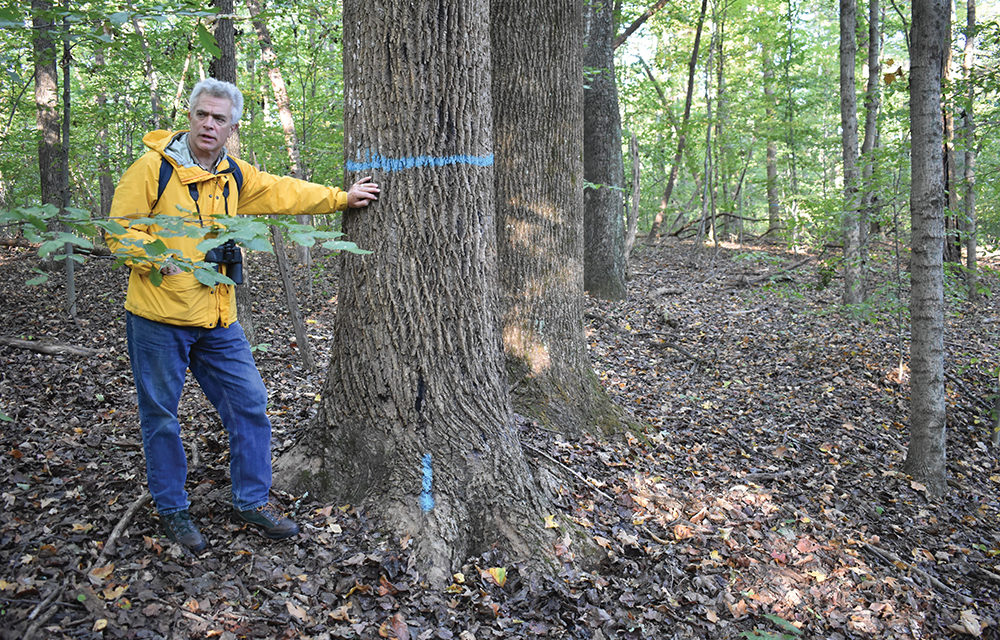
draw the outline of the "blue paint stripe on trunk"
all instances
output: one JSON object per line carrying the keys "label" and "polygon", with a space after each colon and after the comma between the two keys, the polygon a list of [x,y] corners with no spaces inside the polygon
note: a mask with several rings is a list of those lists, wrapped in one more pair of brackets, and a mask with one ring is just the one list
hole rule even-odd
{"label": "blue paint stripe on trunk", "polygon": [[349,160],[346,165],[347,169],[355,172],[366,171],[375,169],[390,172],[426,167],[439,167],[460,164],[483,167],[491,166],[495,163],[493,154],[485,156],[459,155],[443,156],[421,156],[397,158],[389,158],[383,157],[378,154],[367,154],[367,158],[363,160]]}
{"label": "blue paint stripe on trunk", "polygon": [[432,493],[433,476],[432,467],[432,458],[430,453],[424,453],[422,460],[422,490],[419,500],[421,508],[424,512],[428,512],[434,508],[434,499]]}

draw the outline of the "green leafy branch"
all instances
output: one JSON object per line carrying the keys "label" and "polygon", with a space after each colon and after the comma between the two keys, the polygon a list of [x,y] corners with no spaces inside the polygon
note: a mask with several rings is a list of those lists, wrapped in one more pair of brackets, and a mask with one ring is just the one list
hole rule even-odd
{"label": "green leafy branch", "polygon": [[[168,247],[163,238],[186,237],[198,239],[197,249],[205,253],[231,239],[247,250],[273,252],[269,230],[275,226],[295,244],[308,247],[318,244],[329,250],[361,254],[371,253],[344,239],[342,232],[319,228],[297,222],[291,216],[274,218],[238,216],[215,221],[215,225],[205,226],[191,223],[195,219],[187,216],[161,215],[125,220],[92,220],[87,210],[72,208],[61,210],[51,205],[33,206],[0,211],[0,228],[17,231],[30,243],[37,246],[38,255],[43,259],[62,260],[71,259],[81,264],[94,247],[94,239],[105,233],[123,237],[131,228],[145,228],[156,225],[156,239],[150,241],[128,238],[121,238],[126,250],[116,254],[116,265],[149,263],[151,282],[158,287],[162,280],[160,269],[168,264],[193,273],[198,281],[207,286],[234,283],[218,271],[215,264],[192,260],[182,255],[180,251]],[[36,286],[46,281],[49,275],[35,267],[36,276],[26,283]],[[73,246],[73,252],[64,251],[67,245]]]}

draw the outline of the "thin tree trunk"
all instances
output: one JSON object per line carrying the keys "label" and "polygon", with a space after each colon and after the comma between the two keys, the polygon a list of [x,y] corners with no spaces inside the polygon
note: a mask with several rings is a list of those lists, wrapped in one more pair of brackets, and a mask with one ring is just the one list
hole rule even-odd
{"label": "thin tree trunk", "polygon": [[878,115],[880,107],[880,83],[882,79],[880,59],[881,47],[881,37],[879,24],[880,0],[869,0],[868,39],[868,78],[865,96],[865,125],[861,153],[863,164],[861,182],[862,195],[859,214],[860,250],[862,272],[867,273],[867,252],[870,221],[875,219],[877,192],[871,181],[875,172],[875,163],[874,152],[877,146],[879,137],[878,124]]}
{"label": "thin tree trunk", "polygon": [[35,98],[38,128],[40,133],[38,151],[41,203],[59,206],[61,199],[59,178],[60,148],[60,131],[57,94],[56,50],[53,38],[54,27],[52,19],[52,0],[32,0],[33,30],[34,38]]}
{"label": "thin tree trunk", "polygon": [[959,189],[954,140],[955,134],[952,72],[951,17],[952,4],[950,0],[947,4],[948,14],[948,27],[941,60],[942,72],[942,102],[941,107],[944,131],[944,156],[945,190],[947,198],[945,214],[945,233],[944,262],[948,263],[961,264],[961,251],[962,245],[958,201]]}
{"label": "thin tree trunk", "polygon": [[[277,65],[270,34],[265,23],[258,18],[264,7],[259,0],[246,0],[251,14],[262,52],[262,60],[268,69],[268,73],[283,129],[290,163],[290,174],[297,178],[303,178],[294,121],[290,109],[290,102],[281,72]],[[301,316],[299,300],[290,273],[283,237],[279,229],[272,225],[271,232],[273,245],[292,325],[296,335],[304,365],[311,370],[315,366],[312,352]],[[308,246],[295,245],[299,263],[305,266],[311,265],[311,253]],[[298,221],[304,224],[311,223],[310,216],[297,216]]]}
{"label": "thin tree trunk", "polygon": [[792,195],[791,206],[793,214],[797,209],[798,184],[797,163],[797,143],[798,137],[795,125],[796,120],[795,103],[793,96],[793,88],[791,78],[791,69],[795,56],[795,45],[794,30],[796,16],[793,3],[789,1],[788,5],[787,24],[787,41],[788,45],[785,63],[783,68],[786,92],[785,109],[785,117],[787,128],[787,144],[789,156],[789,191]]}
{"label": "thin tree trunk", "polygon": [[777,151],[777,145],[772,133],[777,103],[773,83],[773,63],[767,43],[762,43],[763,89],[765,96],[765,123],[767,140],[765,165],[766,169],[766,191],[768,206],[768,235],[776,234],[781,228],[781,211],[778,186]]}
{"label": "thin tree trunk", "polygon": [[632,185],[631,202],[626,228],[625,247],[626,267],[637,237],[640,203],[640,185],[641,167],[637,136],[633,133],[630,139],[630,149]]}
{"label": "thin tree trunk", "polygon": [[843,304],[860,304],[865,296],[861,254],[858,154],[856,87],[855,78],[857,9],[856,0],[840,0],[840,99],[844,185],[844,206],[842,216],[842,227],[844,250],[844,279]]}
{"label": "thin tree trunk", "polygon": [[[62,22],[62,62],[63,78],[62,131],[60,149],[60,202],[62,215],[66,215],[70,204],[70,176],[69,151],[71,112],[70,72],[71,54],[69,24],[68,18],[69,0],[63,0],[63,8],[65,12]],[[67,304],[67,313],[71,321],[77,322],[77,311],[74,248],[72,243],[64,244]]]}
{"label": "thin tree trunk", "polygon": [[716,42],[716,94],[717,114],[715,122],[715,144],[717,182],[718,186],[716,192],[718,196],[713,198],[713,222],[716,227],[715,239],[717,244],[720,238],[728,240],[731,215],[726,215],[719,219],[719,211],[728,214],[732,213],[730,160],[731,148],[726,139],[729,134],[729,109],[725,73],[725,35],[726,5],[720,6],[717,1],[713,7],[713,22],[715,26],[714,38]]}
{"label": "thin tree trunk", "polygon": [[910,317],[911,329],[910,439],[904,470],[925,485],[932,496],[942,496],[946,490],[946,411],[944,381],[944,316],[942,254],[944,233],[943,123],[941,116],[941,61],[949,27],[948,0],[912,0],[913,41],[910,77],[911,149],[911,195],[910,199],[912,238]]}
{"label": "thin tree trunk", "polygon": [[658,0],[637,18],[620,34],[613,40],[613,49],[617,49],[622,44],[643,24],[651,17],[666,5],[669,0]]}
{"label": "thin tree trunk", "polygon": [[174,98],[171,113],[171,123],[175,120],[178,112],[184,109],[183,101],[184,95],[184,90],[186,86],[186,77],[189,70],[193,51],[193,43],[192,36],[189,34],[187,42],[187,52],[178,82],[177,88]]}
{"label": "thin tree trunk", "polygon": [[[100,197],[99,219],[104,219],[108,217],[115,186],[111,168],[108,144],[108,123],[110,116],[108,108],[107,95],[102,87],[97,96],[98,117],[99,123],[96,152],[98,164],[98,177]],[[98,43],[95,47],[94,53],[96,66],[103,72],[106,66],[103,44]],[[105,37],[110,35],[110,28],[106,24],[103,30]]]}
{"label": "thin tree trunk", "polygon": [[964,57],[964,73],[967,84],[967,103],[965,109],[964,129],[965,159],[964,174],[965,190],[964,207],[966,232],[965,237],[967,267],[966,275],[969,300],[978,300],[979,292],[977,250],[976,177],[975,173],[976,155],[976,127],[974,115],[975,91],[975,47],[977,30],[976,19],[976,0],[967,0],[967,24]]}
{"label": "thin tree trunk", "polygon": [[[220,50],[218,57],[213,57],[209,64],[209,75],[216,79],[236,84],[238,83],[235,43],[235,34],[232,17],[234,13],[233,0],[213,0],[213,5],[218,11],[214,34]],[[254,346],[258,344],[255,318],[253,312],[253,297],[250,285],[254,270],[252,261],[245,259],[243,266],[244,284],[236,287],[237,317],[249,343]],[[239,159],[241,152],[239,132],[237,128],[232,132],[225,145],[227,153]]]}
{"label": "thin tree trunk", "polygon": [[712,161],[712,102],[710,94],[711,84],[711,71],[716,42],[716,37],[714,33],[710,43],[704,74],[704,94],[706,109],[704,172],[706,177],[701,207],[701,215],[698,230],[698,241],[696,248],[700,249],[703,245],[705,235],[710,233],[714,234],[714,222],[710,217],[714,203],[714,193],[717,181]]}
{"label": "thin tree trunk", "polygon": [[668,179],[661,202],[661,207],[651,227],[647,240],[654,243],[660,230],[665,212],[670,200],[680,167],[686,140],[686,134],[693,98],[695,74],[702,31],[707,11],[707,0],[702,1],[694,42],[688,68],[688,80],[684,110],[676,150]]}
{"label": "thin tree trunk", "polygon": [[134,7],[130,1],[129,7],[133,15],[131,21],[138,38],[143,57],[144,71],[148,80],[150,95],[151,120],[153,129],[161,129],[162,111],[158,90],[159,74],[153,63],[148,41]]}
{"label": "thin tree trunk", "polygon": [[[267,74],[270,80],[283,132],[289,160],[289,173],[295,178],[304,178],[303,174],[295,125],[290,106],[290,101],[281,70],[277,63],[277,56],[274,50],[269,29],[264,21],[258,18],[263,9],[262,0],[247,0],[247,5],[253,18],[253,25],[257,33],[262,55],[262,61],[267,69]],[[295,251],[299,264],[308,267],[312,264],[310,248],[306,246],[296,245]],[[297,216],[298,221],[304,225],[311,222],[308,216]]]}
{"label": "thin tree trunk", "polygon": [[272,224],[270,229],[279,272],[293,329],[296,336],[297,345],[305,367],[310,370],[315,369],[316,366],[300,310],[299,301],[296,295],[285,251],[284,240],[281,230]]}
{"label": "thin tree trunk", "polygon": [[490,22],[487,0],[462,0],[432,5],[401,0],[344,1],[345,148],[350,179],[374,173],[382,176],[380,200],[361,212],[346,212],[342,227],[349,238],[374,253],[365,256],[343,255],[331,360],[317,417],[307,437],[276,461],[276,476],[283,485],[311,489],[314,495],[342,504],[359,502],[395,536],[409,535],[427,580],[443,586],[466,558],[494,547],[512,559],[544,555],[550,546],[542,526],[543,501],[519,443],[506,388],[499,324],[492,132]]}

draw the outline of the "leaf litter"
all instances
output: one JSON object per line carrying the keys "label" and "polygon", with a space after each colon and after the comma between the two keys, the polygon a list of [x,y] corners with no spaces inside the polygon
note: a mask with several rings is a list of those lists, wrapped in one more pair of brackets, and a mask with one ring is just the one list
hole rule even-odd
{"label": "leaf litter", "polygon": [[[192,383],[181,399],[181,417],[191,464],[188,487],[209,550],[195,558],[164,538],[144,494],[143,461],[123,327],[124,276],[97,258],[78,268],[79,324],[64,321],[59,278],[41,287],[24,287],[35,258],[16,248],[0,255],[6,336],[91,347],[96,356],[52,356],[0,345],[0,411],[11,420],[3,422],[0,466],[7,480],[0,494],[0,636],[48,638],[392,638],[480,640],[488,638],[1000,638],[1000,550],[997,452],[990,448],[991,405],[996,389],[996,305],[991,297],[975,305],[951,303],[948,319],[949,495],[937,504],[902,469],[907,443],[908,382],[893,313],[883,310],[877,322],[843,313],[836,288],[817,288],[816,266],[773,246],[694,250],[690,243],[668,242],[642,249],[633,261],[629,298],[616,303],[588,299],[587,339],[595,370],[607,390],[644,428],[604,442],[587,436],[571,440],[523,418],[519,422],[526,453],[549,483],[557,512],[544,518],[561,568],[553,576],[538,575],[492,551],[468,560],[443,590],[426,585],[407,539],[390,540],[358,506],[322,504],[307,496],[279,496],[301,524],[305,534],[283,544],[266,541],[229,520],[226,437],[214,412]],[[303,369],[283,310],[272,257],[254,255],[254,266],[269,276],[253,284],[259,343],[271,345],[257,359],[269,389],[276,455],[289,446],[313,414],[324,376]],[[335,278],[300,270],[296,278],[319,362],[327,358],[335,301]],[[102,546],[131,507],[137,511],[109,554]],[[590,551],[568,531],[567,519],[594,544]],[[996,272],[983,277],[996,290]]]}

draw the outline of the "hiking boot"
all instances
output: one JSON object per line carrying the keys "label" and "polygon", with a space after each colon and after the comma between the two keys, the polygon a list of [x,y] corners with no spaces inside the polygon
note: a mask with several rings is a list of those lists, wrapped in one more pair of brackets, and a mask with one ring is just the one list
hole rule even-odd
{"label": "hiking boot", "polygon": [[283,539],[291,537],[299,533],[299,526],[292,520],[288,518],[272,503],[268,502],[260,507],[244,511],[234,510],[239,520],[246,523],[260,528],[263,535],[270,539]]}
{"label": "hiking boot", "polygon": [[166,534],[169,539],[185,547],[193,552],[199,552],[205,549],[207,545],[198,529],[191,519],[187,509],[173,513],[159,516]]}

